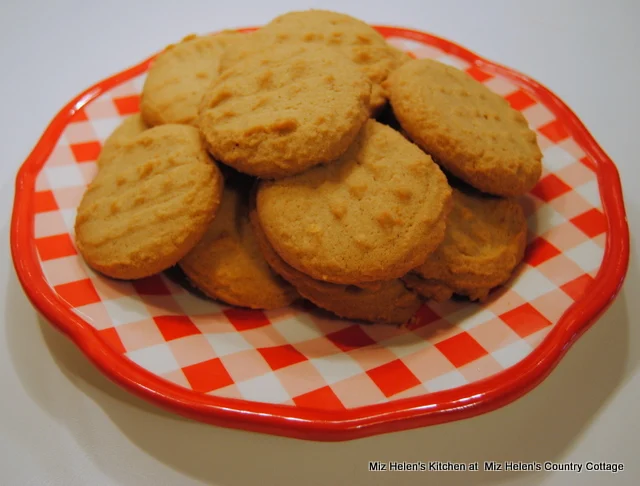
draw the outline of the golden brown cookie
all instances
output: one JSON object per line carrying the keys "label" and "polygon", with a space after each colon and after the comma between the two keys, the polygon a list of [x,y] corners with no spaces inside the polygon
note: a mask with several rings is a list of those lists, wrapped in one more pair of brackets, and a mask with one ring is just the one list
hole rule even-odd
{"label": "golden brown cookie", "polygon": [[403,128],[409,136],[447,170],[481,191],[503,196],[513,196],[522,194],[530,190],[540,178],[542,156],[534,133],[521,113],[511,108],[507,101],[464,72],[433,60],[422,59],[409,61],[391,74],[385,83],[395,115]]}
{"label": "golden brown cookie", "polygon": [[288,265],[276,252],[270,244],[262,229],[257,211],[252,208],[251,213],[251,219],[259,246],[265,259],[274,270],[293,285],[301,295],[316,305],[344,318],[373,322],[396,324],[406,323],[417,311],[421,304],[417,296],[411,292],[397,279],[381,282],[373,288],[360,288],[355,286],[335,284],[316,280]]}
{"label": "golden brown cookie", "polygon": [[140,134],[149,128],[142,119],[141,114],[136,114],[126,118],[111,134],[105,141],[99,156],[96,162],[99,168],[103,166],[105,160],[108,161],[113,160],[113,152],[115,151],[124,143]]}
{"label": "golden brown cookie", "polygon": [[270,50],[275,45],[301,41],[309,44],[322,45],[339,50],[356,64],[361,71],[365,74],[372,84],[372,92],[370,102],[371,107],[374,111],[384,105],[387,97],[382,84],[391,72],[410,59],[407,54],[390,46],[382,36],[369,25],[353,17],[336,12],[321,10],[289,12],[274,19],[264,27],[247,38],[231,44],[223,56],[220,69],[226,69],[250,53]]}
{"label": "golden brown cookie", "polygon": [[198,123],[210,151],[215,158],[245,173],[261,177],[274,178],[295,174],[315,165],[332,161],[341,155],[349,146],[368,117],[369,83],[352,63],[341,54],[329,48],[298,43],[277,46],[266,52],[250,56],[223,72],[212,85],[203,99]]}
{"label": "golden brown cookie", "polygon": [[124,143],[110,154],[89,186],[78,209],[75,226],[77,247],[90,267],[108,276],[121,279],[143,278],[161,271],[177,263],[202,237],[218,206],[222,191],[222,180],[219,171],[208,155],[195,128],[183,125],[164,125],[147,130]]}
{"label": "golden brown cookie", "polygon": [[215,218],[210,224],[203,238],[178,264],[192,283],[210,297],[221,300],[232,305],[260,309],[274,309],[289,305],[299,296],[293,287],[271,270],[259,249],[249,219],[248,192],[246,185],[226,183],[221,202]]}
{"label": "golden brown cookie", "polygon": [[423,263],[444,238],[446,216],[450,207],[451,190],[443,173],[427,154],[392,129],[370,119],[347,152],[334,163],[313,168],[299,175],[275,181],[260,181],[257,193],[257,209],[263,229],[271,245],[288,264],[317,280],[345,284],[353,284],[398,278]]}
{"label": "golden brown cookie", "polygon": [[450,297],[443,288],[448,288],[450,292],[468,296],[473,300],[483,300],[491,289],[506,282],[523,257],[526,244],[527,223],[523,210],[519,203],[514,200],[489,197],[473,192],[465,192],[454,188],[452,209],[447,220],[445,239],[435,252],[428,257],[426,262],[415,270],[416,275],[427,281],[420,282],[410,276],[404,281],[423,296],[440,300]]}
{"label": "golden brown cookie", "polygon": [[172,123],[181,124],[193,124],[197,118],[198,108],[206,89],[218,74],[220,58],[228,40],[237,34],[224,33],[213,36],[198,36],[192,35],[184,38],[180,43],[168,46],[154,61],[150,69],[142,91],[140,108],[143,119],[150,126]]}

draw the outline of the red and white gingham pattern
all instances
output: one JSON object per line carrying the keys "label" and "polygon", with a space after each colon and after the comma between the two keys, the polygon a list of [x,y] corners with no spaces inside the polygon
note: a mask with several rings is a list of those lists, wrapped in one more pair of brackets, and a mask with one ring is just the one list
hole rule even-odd
{"label": "red and white gingham pattern", "polygon": [[525,260],[508,286],[493,293],[487,304],[453,301],[423,306],[411,328],[353,325],[306,306],[265,312],[234,309],[195,297],[163,274],[137,282],[117,282],[99,276],[87,267],[74,247],[73,227],[77,207],[86,186],[96,172],[95,160],[103,142],[124,117],[138,111],[138,97],[145,76],[128,81],[97,98],[78,113],[66,129],[37,178],[34,215],[35,244],[44,274],[52,288],[75,312],[95,328],[106,344],[148,371],[195,392],[317,409],[338,409],[358,407],[453,388],[488,377],[518,362],[535,348],[574,301],[583,297],[602,261],[606,228],[596,177],[591,162],[563,126],[534,96],[503,78],[491,75],[434,47],[395,37],[389,42],[420,57],[431,57],[464,69],[522,111],[537,134],[544,157],[544,173],[539,185],[524,199],[531,233]]}

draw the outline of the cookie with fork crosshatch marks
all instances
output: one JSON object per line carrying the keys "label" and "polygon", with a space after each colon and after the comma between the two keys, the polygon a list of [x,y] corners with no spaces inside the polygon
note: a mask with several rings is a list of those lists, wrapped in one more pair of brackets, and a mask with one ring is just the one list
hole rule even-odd
{"label": "cookie with fork crosshatch marks", "polygon": [[369,120],[347,152],[333,163],[313,168],[299,175],[274,181],[261,181],[258,186],[256,199],[257,213],[268,240],[278,254],[291,266],[315,279],[335,283],[359,285],[363,282],[396,279],[422,264],[444,238],[446,216],[450,208],[451,189],[443,173],[428,155],[388,126]]}
{"label": "cookie with fork crosshatch marks", "polygon": [[481,191],[500,196],[514,196],[524,194],[535,186],[541,175],[541,154],[535,134],[529,127],[523,115],[511,107],[507,101],[464,72],[433,60],[422,59],[409,61],[391,74],[385,83],[396,118],[407,134],[449,172]]}
{"label": "cookie with fork crosshatch marks", "polygon": [[111,153],[110,160],[105,160],[94,180],[90,184],[79,206],[75,224],[76,241],[78,249],[90,267],[110,277],[121,279],[134,279],[146,277],[164,270],[178,262],[200,240],[218,208],[223,186],[222,176],[203,146],[197,129],[184,125],[163,125],[148,130],[124,143]]}
{"label": "cookie with fork crosshatch marks", "polygon": [[368,117],[368,103],[371,86],[367,80],[350,61],[337,51],[324,47],[297,43],[278,46],[265,52],[250,56],[223,72],[208,90],[201,105],[198,124],[209,150],[215,158],[244,173],[265,178],[279,178],[298,173],[315,165],[331,162],[347,150]]}
{"label": "cookie with fork crosshatch marks", "polygon": [[372,88],[370,103],[371,112],[375,112],[385,104],[387,96],[382,84],[390,73],[410,59],[408,55],[388,44],[383,36],[365,22],[345,14],[323,10],[306,10],[286,13],[274,19],[262,28],[246,37],[230,43],[221,60],[221,69],[224,70],[248,55],[257,52],[264,52],[272,49],[275,45],[302,42],[312,45],[328,47],[344,53],[371,82]]}

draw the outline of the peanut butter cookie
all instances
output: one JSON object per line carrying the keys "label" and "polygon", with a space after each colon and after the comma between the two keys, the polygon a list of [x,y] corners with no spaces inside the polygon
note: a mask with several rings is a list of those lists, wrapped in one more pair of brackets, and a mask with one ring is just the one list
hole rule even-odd
{"label": "peanut butter cookie", "polygon": [[124,143],[110,154],[89,186],[78,209],[75,226],[77,247],[90,267],[110,277],[121,279],[143,278],[161,271],[175,264],[194,247],[203,235],[215,214],[221,197],[223,180],[218,169],[208,155],[195,128],[183,125],[164,125],[147,130]]}
{"label": "peanut butter cookie", "polygon": [[444,238],[446,216],[450,208],[451,189],[443,173],[430,157],[394,130],[370,119],[347,152],[334,163],[313,168],[299,175],[275,181],[260,181],[257,192],[257,211],[265,234],[276,252],[291,266],[317,280],[345,284],[353,284],[398,278],[423,263]]}
{"label": "peanut butter cookie", "polygon": [[421,59],[409,61],[391,74],[385,83],[395,115],[407,134],[449,172],[481,191],[502,196],[515,196],[525,193],[535,186],[541,175],[541,154],[535,134],[529,127],[523,115],[511,107],[506,100],[496,94],[464,72],[433,60]]}
{"label": "peanut butter cookie", "polygon": [[266,52],[247,57],[222,73],[207,91],[200,109],[199,126],[209,149],[215,158],[247,174],[268,178],[277,178],[295,174],[315,165],[332,161],[345,152],[368,117],[369,83],[353,64],[337,51],[321,46],[311,46],[300,43],[277,46]]}
{"label": "peanut butter cookie", "polygon": [[221,69],[226,69],[244,57],[254,52],[272,49],[274,45],[295,42],[303,42],[315,45],[322,45],[338,50],[351,60],[371,82],[372,90],[370,101],[371,110],[375,111],[384,105],[387,96],[382,84],[391,72],[410,59],[407,54],[389,45],[377,31],[362,21],[348,15],[324,10],[308,10],[288,13],[275,18],[263,28],[238,42],[231,43],[222,58]]}

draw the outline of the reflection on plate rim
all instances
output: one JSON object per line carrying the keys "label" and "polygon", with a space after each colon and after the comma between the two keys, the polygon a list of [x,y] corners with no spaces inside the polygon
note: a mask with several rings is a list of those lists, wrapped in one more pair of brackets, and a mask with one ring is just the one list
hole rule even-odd
{"label": "reflection on plate rim", "polygon": [[607,227],[607,238],[603,261],[590,290],[588,299],[584,298],[571,306],[540,344],[526,357],[515,365],[485,379],[456,388],[380,404],[338,411],[321,411],[200,394],[168,382],[143,369],[105,345],[92,327],[63,305],[47,283],[38,263],[33,237],[31,211],[35,178],[71,117],[86,104],[115,86],[146,71],[153,57],[96,84],[74,98],[54,118],[18,172],[11,228],[11,251],[18,277],[30,301],[54,326],[68,336],[105,375],[137,396],[189,418],[221,426],[314,440],[344,440],[458,420],[490,411],[510,403],[536,386],[550,373],[570,347],[610,305],[620,289],[627,270],[629,255],[629,235],[618,172],[614,164],[573,112],[560,99],[534,80],[511,69],[489,61],[449,41],[418,31],[395,27],[376,26],[383,35],[418,41],[435,46],[491,73],[496,73],[527,88],[567,126],[571,135],[594,161]]}

